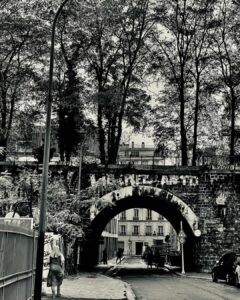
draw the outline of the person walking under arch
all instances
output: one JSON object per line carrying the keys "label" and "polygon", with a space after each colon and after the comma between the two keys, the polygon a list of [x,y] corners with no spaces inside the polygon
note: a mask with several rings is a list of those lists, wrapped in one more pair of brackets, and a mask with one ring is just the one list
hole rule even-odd
{"label": "person walking under arch", "polygon": [[116,264],[120,263],[120,265],[122,260],[123,254],[123,249],[122,248],[118,248],[116,255]]}
{"label": "person walking under arch", "polygon": [[104,247],[102,259],[103,260],[103,264],[107,264],[108,262],[107,253],[107,249],[105,248]]}

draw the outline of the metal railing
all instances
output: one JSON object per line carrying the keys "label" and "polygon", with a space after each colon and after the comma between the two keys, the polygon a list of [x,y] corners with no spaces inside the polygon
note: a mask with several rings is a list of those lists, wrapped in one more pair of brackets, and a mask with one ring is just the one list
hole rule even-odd
{"label": "metal railing", "polygon": [[32,224],[32,219],[29,219],[29,223],[25,218],[21,227],[21,219],[12,220],[0,218],[0,300],[25,300],[32,299],[34,287],[35,260],[36,238],[34,232],[31,228]]}
{"label": "metal railing", "polygon": [[[149,169],[157,169],[165,166],[172,167],[180,167],[182,166],[181,162],[181,158],[179,156],[159,157],[158,155],[148,156],[144,156],[118,157],[117,164],[123,166],[132,166],[137,169],[139,168],[148,170]],[[216,169],[232,169],[230,170],[240,169],[240,156],[236,155],[232,157],[228,155],[211,155],[203,154],[198,156],[196,160],[196,167],[200,167],[205,166]],[[190,168],[193,165],[190,157],[187,164]]]}
{"label": "metal railing", "polygon": [[[162,157],[158,155],[145,155],[141,156],[118,156],[117,159],[116,164],[110,165],[105,165],[109,167],[121,168],[130,166],[139,169],[158,169],[164,167],[186,167],[186,166],[182,166],[181,157],[176,155],[177,156],[170,156]],[[212,168],[221,169],[240,170],[240,155],[231,156],[227,155],[203,154],[197,156],[196,163],[195,167],[200,167],[204,166]],[[28,161],[8,160],[3,162],[0,162],[0,166],[7,167],[23,166],[27,165],[32,166],[38,166],[40,170],[43,166],[37,162],[33,161]],[[78,167],[79,163],[74,157],[70,163],[60,162],[61,161],[50,162],[50,166],[72,166]],[[90,162],[100,165],[100,161],[98,155],[91,155],[92,161]],[[187,163],[188,167],[192,167],[192,160],[190,156]]]}

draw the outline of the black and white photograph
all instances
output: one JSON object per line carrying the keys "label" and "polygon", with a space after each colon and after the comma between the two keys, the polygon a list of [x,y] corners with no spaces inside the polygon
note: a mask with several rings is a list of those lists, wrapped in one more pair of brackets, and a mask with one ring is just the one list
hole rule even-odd
{"label": "black and white photograph", "polygon": [[240,300],[240,0],[0,0],[0,300],[217,300]]}

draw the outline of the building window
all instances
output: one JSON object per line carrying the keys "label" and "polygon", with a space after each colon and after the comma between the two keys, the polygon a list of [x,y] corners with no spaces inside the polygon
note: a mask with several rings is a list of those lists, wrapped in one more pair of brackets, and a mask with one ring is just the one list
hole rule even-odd
{"label": "building window", "polygon": [[134,213],[133,220],[139,220],[139,210],[138,209],[134,209]]}
{"label": "building window", "polygon": [[164,230],[163,226],[158,226],[158,234],[159,236],[163,236],[164,235],[164,231],[163,228]]}
{"label": "building window", "polygon": [[139,157],[139,151],[131,151],[131,157]]}
{"label": "building window", "polygon": [[129,157],[129,151],[125,151],[125,157]]}
{"label": "building window", "polygon": [[120,220],[126,220],[126,211],[123,211],[120,216]]}
{"label": "building window", "polygon": [[146,234],[147,236],[151,236],[152,234],[152,226],[146,226]]}
{"label": "building window", "polygon": [[152,211],[148,209],[147,212],[147,218],[145,219],[149,220],[152,220]]}
{"label": "building window", "polygon": [[159,215],[158,220],[164,220],[164,217],[161,215]]}
{"label": "building window", "polygon": [[139,235],[139,226],[135,225],[133,227],[133,235]]}
{"label": "building window", "polygon": [[226,215],[226,206],[224,205],[218,205],[218,217],[220,218],[224,218]]}
{"label": "building window", "polygon": [[120,235],[126,235],[126,226],[125,225],[121,225],[120,228]]}

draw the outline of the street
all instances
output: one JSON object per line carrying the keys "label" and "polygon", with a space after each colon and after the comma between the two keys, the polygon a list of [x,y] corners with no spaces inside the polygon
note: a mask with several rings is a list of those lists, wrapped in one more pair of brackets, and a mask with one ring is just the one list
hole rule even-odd
{"label": "street", "polygon": [[133,290],[138,299],[155,300],[171,300],[175,299],[182,300],[211,300],[225,299],[232,300],[239,299],[240,295],[240,291],[236,287],[232,287],[227,285],[223,283],[218,283],[218,284],[203,280],[199,280],[188,278],[180,278],[176,276],[172,275],[155,275],[149,276],[150,275],[138,277],[133,275],[121,277],[122,279],[131,284]]}
{"label": "street", "polygon": [[[134,259],[129,259],[122,265],[122,269],[118,273],[121,279],[131,284],[133,290],[138,300],[175,300],[173,299],[182,300],[216,300],[220,299],[233,300],[240,298],[240,290],[236,287],[228,285],[224,282],[214,283],[211,280],[197,279],[186,277],[182,277],[169,272],[159,270],[159,275],[154,267],[151,275],[151,271],[146,269],[144,273],[143,265],[140,259],[132,258]],[[135,267],[139,261],[139,269]]]}

